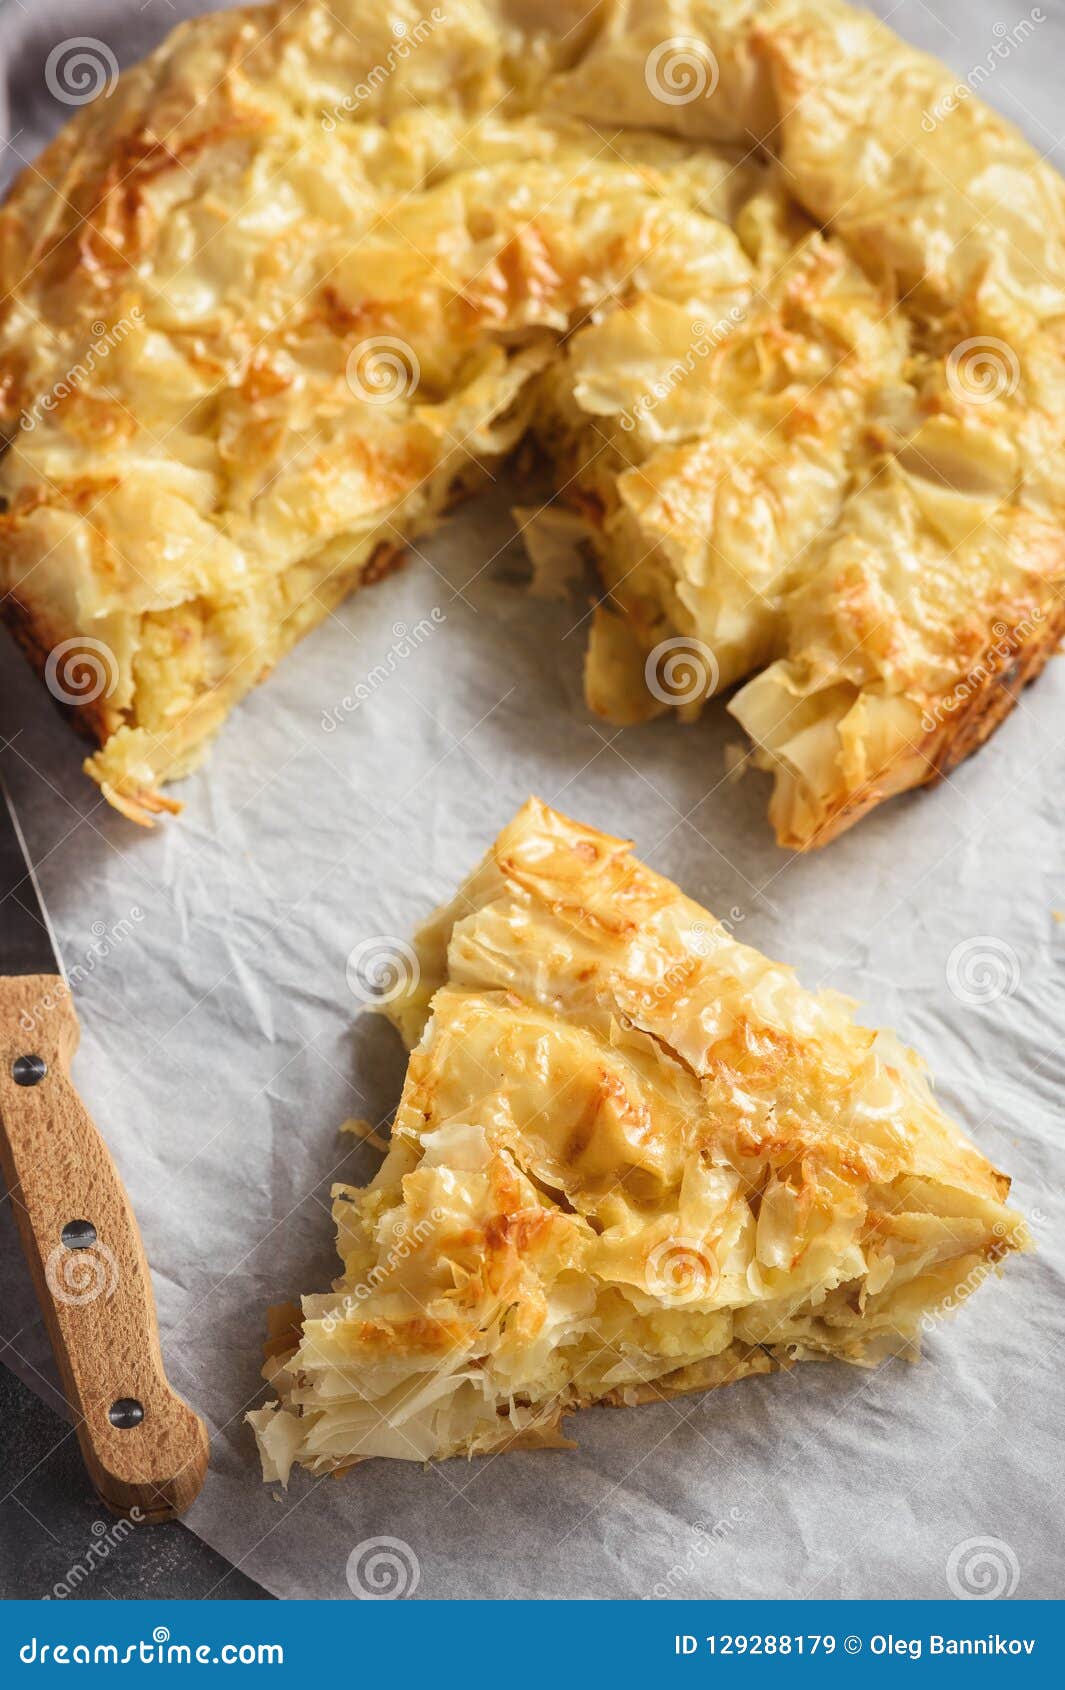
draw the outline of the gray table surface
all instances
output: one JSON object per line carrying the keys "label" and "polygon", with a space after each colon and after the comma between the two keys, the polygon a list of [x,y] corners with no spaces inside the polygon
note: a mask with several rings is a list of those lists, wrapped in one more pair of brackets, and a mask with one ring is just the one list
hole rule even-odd
{"label": "gray table surface", "polygon": [[255,1584],[178,1523],[132,1529],[113,1519],[96,1498],[88,1482],[71,1428],[48,1406],[0,1364],[0,1424],[5,1429],[0,1445],[0,1599],[273,1599]]}

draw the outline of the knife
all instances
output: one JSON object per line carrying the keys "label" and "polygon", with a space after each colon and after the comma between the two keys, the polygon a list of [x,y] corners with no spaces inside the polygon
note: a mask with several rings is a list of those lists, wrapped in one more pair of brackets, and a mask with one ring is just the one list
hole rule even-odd
{"label": "knife", "polygon": [[149,1270],[135,1217],[111,1156],[72,1084],[69,1067],[81,1033],[63,966],[14,810],[0,778],[0,1162],[88,1473],[102,1500],[112,1511],[139,1523],[174,1518],[193,1501],[207,1472],[208,1440],[205,1425],[166,1381]]}

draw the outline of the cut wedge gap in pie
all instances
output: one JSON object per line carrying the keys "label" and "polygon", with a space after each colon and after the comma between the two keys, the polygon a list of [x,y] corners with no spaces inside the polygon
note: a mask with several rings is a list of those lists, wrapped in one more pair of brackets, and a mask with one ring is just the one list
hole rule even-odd
{"label": "cut wedge gap in pie", "polygon": [[565,1443],[563,1417],[586,1405],[647,1403],[808,1361],[834,1358],[866,1367],[894,1354],[916,1359],[923,1329],[963,1305],[987,1273],[1029,1242],[1023,1219],[1005,1205],[1009,1184],[936,1106],[920,1061],[889,1033],[858,1025],[847,998],[803,990],[789,969],[738,943],[713,916],[634,858],[629,845],[529,800],[459,892],[416,936],[417,964],[388,1008],[413,1050],[386,1160],[369,1186],[334,1188],[341,1275],[330,1293],[306,1297],[273,1334],[265,1373],[277,1399],[251,1415],[267,1479],[286,1482],[294,1462],[323,1473],[378,1455],[413,1461]]}
{"label": "cut wedge gap in pie", "polygon": [[1065,624],[1065,186],[1015,129],[974,98],[959,102],[953,74],[840,0],[454,0],[427,13],[405,0],[284,0],[192,19],[78,115],[18,182],[0,220],[0,590],[7,619],[59,697],[101,746],[85,765],[111,802],[140,822],[176,804],[159,787],[192,769],[230,709],[350,589],[375,577],[528,434],[556,464],[561,499],[603,578],[585,669],[589,704],[620,724],[674,711],[691,720],[712,694],[746,682],[730,704],[776,782],[770,815],[783,845],[820,845],[885,797],[935,778],[983,741],[1054,648]]}

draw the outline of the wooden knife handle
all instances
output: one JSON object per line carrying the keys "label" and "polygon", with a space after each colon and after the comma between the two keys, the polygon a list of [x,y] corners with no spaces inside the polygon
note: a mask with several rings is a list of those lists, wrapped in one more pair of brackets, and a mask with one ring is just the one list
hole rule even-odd
{"label": "wooden knife handle", "polygon": [[197,1495],[208,1467],[208,1436],[203,1422],[170,1387],[165,1376],[149,1271],[135,1217],[111,1156],[72,1084],[69,1071],[80,1030],[67,985],[54,975],[0,978],[0,1161],[85,1461],[94,1486],[109,1509],[134,1520],[155,1521],[179,1515]]}

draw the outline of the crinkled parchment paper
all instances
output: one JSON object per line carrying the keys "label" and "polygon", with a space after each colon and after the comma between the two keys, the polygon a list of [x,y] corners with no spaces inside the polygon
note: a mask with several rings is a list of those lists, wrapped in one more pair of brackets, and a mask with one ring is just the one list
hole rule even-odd
{"label": "crinkled parchment paper", "polygon": [[[508,511],[529,490],[513,483],[465,510],[401,574],[357,596],[287,659],[223,732],[208,766],[182,787],[181,817],[146,835],[109,810],[79,771],[82,752],[5,638],[3,759],[70,969],[79,969],[77,1083],[107,1137],[138,1211],[173,1382],[206,1415],[214,1438],[208,1484],[189,1525],[275,1594],[350,1598],[345,1569],[352,1547],[378,1535],[404,1540],[421,1566],[417,1597],[942,1596],[995,1539],[996,1582],[1022,1598],[1059,1589],[1065,1206],[1061,1194],[1065,990],[1065,664],[1053,661],[990,746],[934,792],[884,807],[824,853],[791,858],[772,843],[765,819],[767,782],[723,781],[726,747],[740,736],[719,706],[689,729],[666,721],[618,733],[590,719],[580,694],[584,604],[529,597]],[[929,1336],[924,1364],[869,1372],[812,1365],[700,1397],[640,1409],[587,1412],[577,1453],[522,1453],[428,1469],[375,1461],[340,1481],[298,1475],[286,1495],[262,1484],[243,1411],[258,1395],[267,1304],[325,1286],[334,1274],[328,1198],[331,1179],[367,1177],[377,1155],[336,1128],[395,1108],[405,1059],[379,1017],[356,1017],[344,963],[353,945],[372,935],[404,936],[450,890],[531,790],[585,821],[634,837],[642,856],[724,917],[743,939],[796,964],[806,985],[845,990],[930,1059],[944,1103],[1012,1174],[1038,1252]],[[1065,57],[1065,6],[1049,0],[1029,40],[1005,52],[994,0],[881,1],[894,26],[953,63],[965,78],[992,55],[982,91],[1023,125],[1041,150],[1061,143],[1060,65]],[[46,96],[42,64],[50,47],[69,35],[97,35],[126,63],[196,7],[153,0],[9,0],[0,13],[11,175],[65,114]],[[47,1395],[47,1352],[6,1204],[0,1212],[1,1357]],[[392,671],[328,732],[323,719],[382,663]]]}

